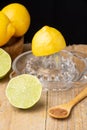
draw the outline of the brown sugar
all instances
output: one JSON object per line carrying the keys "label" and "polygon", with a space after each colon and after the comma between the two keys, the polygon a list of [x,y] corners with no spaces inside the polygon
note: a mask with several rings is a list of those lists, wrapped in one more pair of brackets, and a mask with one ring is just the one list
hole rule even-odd
{"label": "brown sugar", "polygon": [[55,116],[59,116],[59,117],[67,115],[68,111],[67,113],[67,110],[59,108],[55,108],[55,109],[50,110],[50,113],[54,115]]}

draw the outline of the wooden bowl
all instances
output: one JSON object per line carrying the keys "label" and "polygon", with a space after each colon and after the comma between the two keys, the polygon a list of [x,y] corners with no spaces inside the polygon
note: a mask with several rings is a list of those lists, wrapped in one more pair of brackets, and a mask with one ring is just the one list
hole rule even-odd
{"label": "wooden bowl", "polygon": [[13,61],[19,54],[21,54],[23,52],[24,42],[24,37],[17,37],[19,38],[12,37],[7,44],[2,47],[5,51],[9,53]]}

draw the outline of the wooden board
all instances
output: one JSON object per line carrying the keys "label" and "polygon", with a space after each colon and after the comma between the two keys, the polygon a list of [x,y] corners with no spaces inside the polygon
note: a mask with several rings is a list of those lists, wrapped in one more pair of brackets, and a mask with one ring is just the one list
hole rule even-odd
{"label": "wooden board", "polygon": [[54,119],[49,116],[47,111],[48,109],[49,108],[55,105],[62,104],[60,103],[65,103],[67,102],[76,96],[84,87],[77,88],[73,88],[67,91],[62,92],[52,91],[43,91],[39,102],[33,107],[27,110],[23,110],[12,107],[9,103],[8,99],[6,98],[5,91],[7,85],[9,80],[9,75],[7,75],[4,79],[0,80],[0,130],[87,130],[87,98],[86,98],[83,100],[73,108],[71,113],[69,117],[69,118],[62,120]]}

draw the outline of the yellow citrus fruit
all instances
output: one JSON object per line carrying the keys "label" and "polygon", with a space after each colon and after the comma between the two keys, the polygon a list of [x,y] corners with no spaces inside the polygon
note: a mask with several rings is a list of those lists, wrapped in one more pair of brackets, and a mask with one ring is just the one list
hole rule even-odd
{"label": "yellow citrus fruit", "polygon": [[39,31],[37,31],[33,37],[32,42],[32,53],[36,56],[44,56],[56,53],[57,52],[58,52],[66,47],[66,43],[64,38],[62,34],[56,29],[52,27],[46,26],[42,27]]}
{"label": "yellow citrus fruit", "polygon": [[24,5],[17,3],[13,3],[11,4],[10,4],[6,6],[2,9],[2,11],[10,20],[15,28],[16,29],[15,34],[14,36],[18,37],[24,35],[27,31],[29,29],[30,23],[30,16],[29,12]]}
{"label": "yellow citrus fruit", "polygon": [[28,74],[22,74],[20,75],[15,77],[10,80],[7,86],[6,91],[6,95],[10,103],[14,106],[18,108],[26,109],[31,107],[39,101],[41,94],[42,90],[42,86],[38,78],[35,77],[37,76],[33,76]]}
{"label": "yellow citrus fruit", "polygon": [[0,47],[6,44],[14,34],[15,33],[15,29],[11,23],[7,16],[5,16],[0,10]]}

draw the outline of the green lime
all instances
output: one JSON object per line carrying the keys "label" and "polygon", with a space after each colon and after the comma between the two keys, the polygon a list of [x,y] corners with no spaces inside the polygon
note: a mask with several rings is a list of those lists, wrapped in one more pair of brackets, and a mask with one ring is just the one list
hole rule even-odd
{"label": "green lime", "polygon": [[18,108],[26,109],[31,107],[39,101],[41,95],[42,89],[42,85],[39,80],[36,76],[34,76],[27,74],[23,74],[18,76],[17,76],[11,79],[8,84],[6,90],[6,95],[10,103],[14,106]]}
{"label": "green lime", "polygon": [[9,54],[4,50],[1,48],[0,49],[0,79],[4,77],[9,71],[11,68],[11,58]]}

